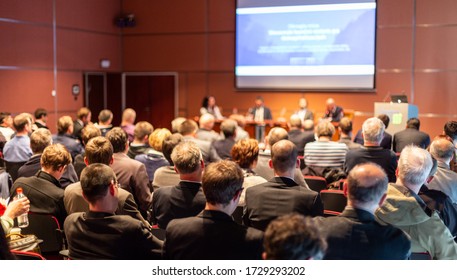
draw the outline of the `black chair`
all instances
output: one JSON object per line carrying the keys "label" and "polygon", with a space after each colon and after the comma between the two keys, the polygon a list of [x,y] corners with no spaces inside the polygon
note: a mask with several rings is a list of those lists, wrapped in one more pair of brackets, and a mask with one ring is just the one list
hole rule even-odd
{"label": "black chair", "polygon": [[28,216],[29,220],[29,226],[22,229],[22,234],[33,234],[43,241],[40,245],[42,255],[48,259],[62,259],[59,253],[61,250],[65,249],[64,234],[60,227],[58,220],[53,216],[49,214],[40,214],[29,212]]}
{"label": "black chair", "polygon": [[232,215],[233,220],[237,223],[241,225],[242,223],[243,207],[244,206],[237,206],[235,210]]}
{"label": "black chair", "polygon": [[13,183],[18,177],[18,172],[19,168],[23,166],[26,162],[11,162],[5,161],[5,164],[6,170],[10,175],[12,179]]}
{"label": "black chair", "polygon": [[305,175],[304,178],[306,183],[309,187],[312,190],[318,192],[322,191],[327,189],[327,185],[326,181],[324,177]]}
{"label": "black chair", "polygon": [[324,216],[333,216],[338,215],[342,213],[347,204],[347,198],[344,194],[344,191],[340,190],[322,190],[320,193],[321,199],[323,203],[324,209]]}
{"label": "black chair", "polygon": [[37,253],[32,252],[28,252],[13,250],[11,250],[11,253],[19,260],[46,260],[43,256]]}

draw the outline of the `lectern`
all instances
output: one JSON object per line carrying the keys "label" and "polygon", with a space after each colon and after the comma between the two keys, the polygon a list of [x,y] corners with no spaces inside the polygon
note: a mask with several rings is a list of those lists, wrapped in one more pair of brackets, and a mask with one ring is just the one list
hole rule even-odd
{"label": "lectern", "polygon": [[408,119],[415,117],[416,119],[418,116],[418,109],[416,105],[405,103],[395,103],[379,102],[375,102],[374,110],[375,116],[382,114],[388,115],[390,119],[390,123],[388,128],[386,131],[392,135],[406,128],[406,124]]}

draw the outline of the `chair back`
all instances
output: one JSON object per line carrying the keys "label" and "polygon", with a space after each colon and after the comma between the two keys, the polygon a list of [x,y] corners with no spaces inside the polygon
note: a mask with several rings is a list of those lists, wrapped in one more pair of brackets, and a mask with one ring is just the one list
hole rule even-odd
{"label": "chair back", "polygon": [[26,162],[11,162],[5,161],[5,164],[6,170],[10,175],[12,179],[13,183],[18,177],[18,172],[19,168],[23,166]]}
{"label": "chair back", "polygon": [[50,254],[56,254],[58,255],[61,250],[64,249],[64,244],[63,233],[60,227],[58,220],[53,216],[49,214],[40,214],[29,212],[28,216],[29,220],[29,226],[22,229],[22,234],[33,234],[43,241],[40,245],[41,251],[43,255]]}
{"label": "chair back", "polygon": [[241,225],[242,223],[243,207],[244,206],[237,206],[235,210],[232,215],[233,220],[237,223]]}
{"label": "chair back", "polygon": [[19,260],[46,260],[43,256],[37,253],[32,252],[28,252],[13,250],[11,250],[11,253]]}
{"label": "chair back", "polygon": [[327,189],[327,185],[326,181],[324,177],[316,176],[311,176],[308,175],[304,176],[305,181],[311,190],[318,192],[322,191]]}
{"label": "chair back", "polygon": [[347,198],[344,194],[344,191],[340,190],[324,190],[320,192],[321,199],[323,203],[324,209],[324,216],[329,216],[338,215],[342,213],[347,204]]}

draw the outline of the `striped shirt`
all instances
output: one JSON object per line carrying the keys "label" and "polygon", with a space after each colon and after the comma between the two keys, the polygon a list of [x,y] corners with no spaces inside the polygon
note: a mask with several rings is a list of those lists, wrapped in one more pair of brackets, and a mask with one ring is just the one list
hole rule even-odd
{"label": "striped shirt", "polygon": [[304,151],[304,157],[306,166],[325,167],[338,168],[342,168],[345,161],[346,154],[348,150],[347,146],[343,143],[341,143],[330,141],[318,141],[312,142],[306,144]]}

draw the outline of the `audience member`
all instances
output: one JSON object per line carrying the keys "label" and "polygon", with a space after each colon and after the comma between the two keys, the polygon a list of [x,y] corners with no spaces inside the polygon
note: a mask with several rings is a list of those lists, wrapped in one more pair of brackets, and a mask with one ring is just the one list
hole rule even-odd
{"label": "audience member", "polygon": [[74,136],[82,142],[81,132],[83,128],[87,125],[91,123],[91,112],[89,108],[85,107],[81,107],[77,112],[77,117],[73,122],[74,126],[73,131],[73,136]]}
{"label": "audience member", "polygon": [[[99,136],[101,136],[101,132],[99,128],[92,124],[89,124],[84,127],[80,134],[82,140],[81,144],[85,146],[88,141],[93,138]],[[86,166],[85,162],[84,161],[85,152],[83,152],[83,153],[76,156],[73,163],[77,177],[80,178],[80,175],[82,171]]]}
{"label": "audience member", "polygon": [[[390,150],[392,149],[392,135],[387,132],[388,131],[384,131],[384,135],[380,145],[382,148]],[[383,122],[385,126],[385,130],[388,128],[390,122],[390,118],[385,114],[381,114],[376,117],[378,118]],[[354,142],[359,144],[364,145],[364,140],[362,134],[362,129],[360,129],[354,138]]]}
{"label": "audience member", "polygon": [[255,107],[253,107],[248,110],[248,117],[252,120],[256,121],[257,122],[262,122],[266,120],[271,120],[273,119],[272,114],[270,109],[264,105],[264,101],[262,97],[261,96],[257,96],[255,100]]}
{"label": "audience member", "polygon": [[258,175],[252,170],[256,167],[258,160],[259,150],[258,141],[254,139],[246,139],[238,142],[234,145],[231,151],[232,158],[235,163],[242,169],[244,177],[243,187],[243,191],[240,197],[239,203],[240,207],[245,205],[245,193],[248,188],[268,181],[264,178]]}
{"label": "audience member", "polygon": [[126,190],[132,194],[144,218],[148,218],[148,214],[152,201],[152,188],[150,185],[148,176],[144,164],[132,159],[127,156],[128,144],[128,137],[124,130],[119,127],[115,127],[107,133],[106,137],[111,143],[113,147],[113,162],[111,166],[122,188]]}
{"label": "audience member", "polygon": [[127,134],[129,143],[132,143],[134,139],[134,132],[135,126],[136,112],[131,108],[126,108],[123,112],[122,117],[122,121],[120,126]]}
{"label": "audience member", "polygon": [[[452,139],[453,144],[457,147],[457,121],[449,121],[445,123],[444,128],[444,134],[448,136]],[[450,163],[450,168],[453,172],[457,172],[457,166],[456,155],[454,152],[454,156],[452,159]]]}
{"label": "audience member", "polygon": [[302,121],[298,115],[293,115],[290,117],[289,124],[288,139],[296,145],[298,152],[299,157],[304,155],[304,148],[307,143],[315,141],[314,137],[314,133],[309,131],[303,131],[302,126]]}
{"label": "audience member", "polygon": [[149,138],[150,134],[154,131],[153,125],[146,121],[140,121],[142,122],[138,122],[135,126],[134,133],[134,139],[132,143],[130,143],[130,147],[129,147],[127,155],[132,159],[135,159],[136,156],[141,154],[145,154],[150,148],[148,141],[149,143]]}
{"label": "audience member", "polygon": [[149,145],[150,147],[145,154],[140,154],[135,157],[135,160],[142,162],[145,166],[147,171],[150,182],[154,181],[154,174],[157,169],[163,166],[169,166],[168,162],[165,158],[163,154],[163,143],[164,139],[171,135],[171,133],[168,129],[164,128],[157,128],[150,134],[149,139]]}
{"label": "audience member", "polygon": [[198,216],[181,219],[176,219],[170,222],[166,230],[166,237],[164,247],[164,255],[166,259],[211,260],[230,260],[261,259],[263,235],[260,231],[237,224],[231,216],[237,206],[240,195],[242,191],[243,175],[241,170],[234,162],[226,161],[221,161],[209,165],[205,170],[202,180],[202,187],[207,201],[205,209]]}
{"label": "audience member", "polygon": [[306,120],[310,120],[314,121],[314,113],[309,109],[308,108],[308,103],[306,99],[307,98],[300,98],[299,101],[299,110],[294,113],[296,115],[297,115],[302,122]]}
{"label": "audience member", "polygon": [[254,227],[261,230],[265,230],[269,222],[275,218],[282,215],[294,212],[306,215],[317,216],[323,214],[323,206],[319,194],[301,186],[293,180],[295,171],[300,162],[297,159],[297,150],[294,144],[287,140],[282,140],[272,145],[270,165],[274,170],[275,177],[262,184],[248,188],[246,191],[246,195],[245,199],[246,203],[243,215],[243,221],[245,225]]}
{"label": "audience member", "polygon": [[333,98],[329,98],[326,102],[326,110],[323,118],[328,121],[333,122],[339,122],[344,115],[344,112],[342,107],[336,105],[335,102]]}
{"label": "audience member", "polygon": [[[84,158],[85,165],[89,165],[93,163],[100,163],[110,166],[113,162],[113,148],[109,140],[101,136],[96,136],[88,141],[86,147],[86,152]],[[84,199],[80,181],[68,186],[64,192],[64,203],[67,213],[70,214],[77,212],[85,212],[89,211],[89,203]],[[118,194],[118,206],[115,212],[118,215],[128,215],[143,222],[146,226],[150,226],[148,222],[141,215],[135,202],[133,195],[129,192],[119,187]]]}
{"label": "audience member", "polygon": [[6,141],[12,140],[11,139],[15,132],[13,129],[13,119],[10,112],[1,112],[0,115],[0,133],[5,137]]}
{"label": "audience member", "polygon": [[182,117],[178,117],[171,121],[172,131],[170,132],[175,133],[179,133],[179,128],[183,122],[187,120],[186,118]]}
{"label": "audience member", "polygon": [[216,100],[215,100],[214,96],[205,96],[202,102],[202,106],[200,109],[200,115],[209,114],[213,115],[215,119],[220,120],[224,119],[219,108],[216,104]]}
{"label": "audience member", "polygon": [[185,120],[181,125],[179,129],[179,133],[183,136],[185,141],[191,141],[197,144],[201,151],[205,164],[209,164],[211,162],[216,162],[221,160],[214,148],[211,146],[211,142],[202,140],[196,138],[196,134],[198,127],[195,121],[191,120]]}
{"label": "audience member", "polygon": [[84,198],[89,202],[89,211],[81,213],[73,213],[66,219],[64,227],[69,249],[69,256],[73,259],[117,259],[121,260],[136,259],[161,259],[162,242],[152,235],[150,228],[139,221],[127,215],[115,215],[114,213],[118,206],[118,196],[119,188],[116,176],[111,168],[104,164],[94,163],[85,168],[81,175],[81,185]]}
{"label": "audience member", "polygon": [[392,148],[394,152],[399,153],[402,151],[405,146],[412,144],[421,148],[426,149],[430,144],[430,139],[429,135],[421,131],[419,131],[420,127],[420,120],[416,118],[410,118],[407,122],[406,129],[403,130],[394,134],[393,139],[393,146]]}
{"label": "audience member", "polygon": [[[30,137],[30,146],[33,153],[32,157],[22,166],[18,169],[18,177],[30,177],[34,176],[37,172],[41,170],[41,156],[45,148],[52,144],[52,139],[51,132],[47,129],[43,128],[39,128],[32,133]],[[76,173],[73,164],[69,163],[67,166],[59,181],[62,188],[66,188],[70,184],[79,181],[79,178]]]}
{"label": "audience member", "polygon": [[236,133],[235,142],[237,142],[244,139],[250,139],[249,134],[244,128],[246,124],[246,119],[243,115],[237,114],[234,114],[230,115],[229,119],[235,120],[237,123]]}
{"label": "audience member", "polygon": [[324,258],[330,260],[340,259],[351,260],[373,260],[393,259],[400,260],[409,258],[411,243],[409,238],[402,230],[390,225],[381,225],[375,219],[374,212],[385,200],[388,181],[386,174],[381,167],[373,163],[362,163],[354,167],[348,175],[345,191],[347,191],[348,203],[345,209],[341,215],[335,217],[321,218],[316,219],[322,234],[326,238],[328,245],[327,252]]}
{"label": "audience member", "polygon": [[23,197],[23,198],[11,200],[7,206],[3,204],[3,201],[0,201],[0,217],[1,227],[7,235],[14,226],[14,220],[21,215],[27,213],[30,207],[30,202],[27,197]]}
{"label": "audience member", "polygon": [[84,153],[84,149],[82,145],[79,140],[75,139],[73,135],[72,136],[74,127],[73,122],[70,116],[63,116],[58,119],[57,127],[58,131],[57,135],[53,135],[53,143],[59,143],[65,146],[71,154],[73,161],[77,155]]}
{"label": "audience member", "polygon": [[385,124],[377,117],[373,117],[366,120],[365,121],[362,126],[364,142],[364,146],[360,149],[348,151],[344,166],[345,173],[349,173],[353,167],[360,163],[371,162],[375,163],[382,167],[387,174],[389,182],[396,182],[397,157],[391,150],[383,149],[380,145],[383,138]]}
{"label": "audience member", "polygon": [[194,142],[185,141],[180,143],[174,148],[171,156],[173,161],[175,170],[180,175],[180,181],[177,186],[161,187],[154,192],[152,207],[153,211],[153,216],[159,227],[165,229],[171,220],[186,217],[195,216],[205,208],[206,199],[201,189],[201,184],[202,174],[205,166],[199,149]]}
{"label": "audience member", "polygon": [[338,124],[338,129],[340,133],[340,138],[338,142],[346,144],[349,150],[356,149],[358,149],[362,147],[362,145],[353,142],[352,139],[352,129],[353,131],[352,125],[352,121],[347,117],[343,117],[340,121],[339,126]]}
{"label": "audience member", "polygon": [[227,159],[231,160],[231,150],[235,143],[237,125],[236,121],[229,119],[222,121],[220,128],[224,136],[224,138],[213,142],[212,145],[221,159]]}
{"label": "audience member", "polygon": [[33,128],[32,130],[34,131],[39,128],[42,128],[49,129],[47,126],[47,110],[43,108],[37,108],[34,113],[35,121],[32,128]]}
{"label": "audience member", "polygon": [[457,246],[449,230],[444,224],[437,213],[427,208],[423,200],[417,195],[421,187],[429,178],[430,171],[433,163],[430,154],[424,149],[414,146],[406,146],[402,151],[398,163],[397,180],[395,184],[389,184],[387,191],[387,197],[384,203],[376,210],[375,215],[380,222],[398,227],[407,233],[411,238],[411,249],[413,253],[422,252],[428,252],[433,259],[457,259]]}
{"label": "audience member", "polygon": [[196,138],[204,141],[213,142],[219,139],[220,138],[218,133],[216,133],[213,129],[215,122],[215,117],[208,113],[201,115],[201,116],[199,120],[199,128],[196,133],[195,136]]}
{"label": "audience member", "polygon": [[269,224],[265,232],[264,241],[264,248],[263,259],[270,260],[318,260],[322,259],[325,253],[327,246],[325,239],[322,237],[318,228],[312,218],[294,213],[292,214],[288,214],[275,219]]}
{"label": "audience member", "polygon": [[67,214],[65,210],[63,201],[64,191],[60,185],[59,180],[66,169],[67,165],[71,163],[71,156],[64,146],[60,144],[52,144],[45,148],[41,156],[41,169],[35,176],[18,178],[14,183],[11,190],[11,198],[16,197],[16,190],[18,187],[22,187],[24,195],[30,199],[30,211],[36,213],[50,214],[56,217],[61,226]]}
{"label": "audience member", "polygon": [[162,151],[165,158],[168,162],[170,166],[163,166],[157,169],[154,174],[154,179],[152,184],[154,189],[167,186],[174,186],[179,184],[180,178],[179,174],[175,171],[173,162],[171,156],[173,150],[179,143],[183,141],[182,135],[178,133],[174,133],[164,139],[162,147]]}
{"label": "audience member", "polygon": [[107,133],[113,128],[112,124],[113,114],[110,110],[106,109],[105,109],[101,111],[100,112],[98,116],[98,123],[95,123],[95,127],[96,126],[100,129],[102,136],[106,136]]}

